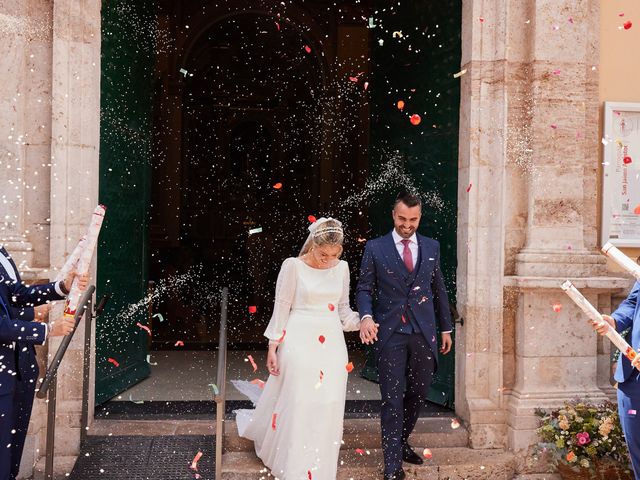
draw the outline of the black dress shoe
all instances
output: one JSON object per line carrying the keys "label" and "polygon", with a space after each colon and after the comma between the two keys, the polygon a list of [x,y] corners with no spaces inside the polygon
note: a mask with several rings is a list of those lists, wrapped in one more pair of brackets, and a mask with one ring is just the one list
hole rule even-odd
{"label": "black dress shoe", "polygon": [[384,480],[401,480],[405,479],[405,473],[403,469],[402,468],[392,473],[384,473]]}
{"label": "black dress shoe", "polygon": [[406,462],[417,465],[422,465],[425,461],[417,454],[416,454],[408,444],[403,446],[403,460]]}

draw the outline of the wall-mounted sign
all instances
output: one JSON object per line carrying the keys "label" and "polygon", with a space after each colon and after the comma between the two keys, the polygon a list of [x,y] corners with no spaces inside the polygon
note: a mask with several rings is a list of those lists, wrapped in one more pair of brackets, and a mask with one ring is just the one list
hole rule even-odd
{"label": "wall-mounted sign", "polygon": [[609,241],[619,247],[640,247],[640,103],[605,102],[604,134],[602,141],[604,147],[603,166],[602,232],[601,241],[602,246]]}

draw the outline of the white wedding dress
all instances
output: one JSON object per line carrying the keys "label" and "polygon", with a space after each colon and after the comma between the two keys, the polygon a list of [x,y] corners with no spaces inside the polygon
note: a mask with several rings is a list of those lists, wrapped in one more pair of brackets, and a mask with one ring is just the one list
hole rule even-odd
{"label": "white wedding dress", "polygon": [[239,434],[254,441],[257,454],[275,477],[281,480],[335,480],[343,430],[343,419],[346,394],[348,357],[343,331],[359,330],[360,321],[358,313],[351,310],[349,304],[349,271],[347,263],[343,261],[328,269],[314,269],[298,258],[289,258],[284,261],[277,281],[274,312],[264,335],[272,341],[282,340],[278,348],[279,376],[270,376],[257,403],[255,410],[239,410],[236,417]]}

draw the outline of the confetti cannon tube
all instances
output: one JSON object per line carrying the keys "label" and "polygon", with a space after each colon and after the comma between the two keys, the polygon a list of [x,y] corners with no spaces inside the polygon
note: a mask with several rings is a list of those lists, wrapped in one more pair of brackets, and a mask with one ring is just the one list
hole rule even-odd
{"label": "confetti cannon tube", "polygon": [[[98,205],[94,211],[89,225],[84,247],[80,253],[76,270],[78,276],[88,272],[104,217],[107,208],[102,205]],[[67,301],[65,308],[64,315],[69,316],[74,316],[80,297],[82,293],[75,279],[74,279]]]}
{"label": "confetti cannon tube", "polygon": [[63,280],[73,269],[77,264],[81,254],[84,249],[86,245],[86,234],[80,240],[71,254],[68,258],[56,277],[56,281]]}
{"label": "confetti cannon tube", "polygon": [[631,362],[635,359],[637,355],[635,351],[624,339],[619,333],[606,322],[598,311],[579,291],[568,279],[563,283],[561,287],[564,291],[574,302],[589,318],[606,326],[607,330],[605,335]]}
{"label": "confetti cannon tube", "polygon": [[602,252],[608,257],[614,261],[626,271],[633,275],[637,280],[640,280],[640,265],[639,265],[625,254],[612,244],[608,241],[602,248]]}

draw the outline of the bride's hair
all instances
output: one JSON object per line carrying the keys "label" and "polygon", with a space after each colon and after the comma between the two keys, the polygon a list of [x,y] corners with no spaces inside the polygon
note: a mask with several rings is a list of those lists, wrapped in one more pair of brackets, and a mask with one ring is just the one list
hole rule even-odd
{"label": "bride's hair", "polygon": [[344,241],[344,233],[340,222],[333,219],[328,219],[312,230],[307,240],[301,250],[298,256],[302,256],[309,252],[314,247],[318,247],[328,245],[342,246]]}

